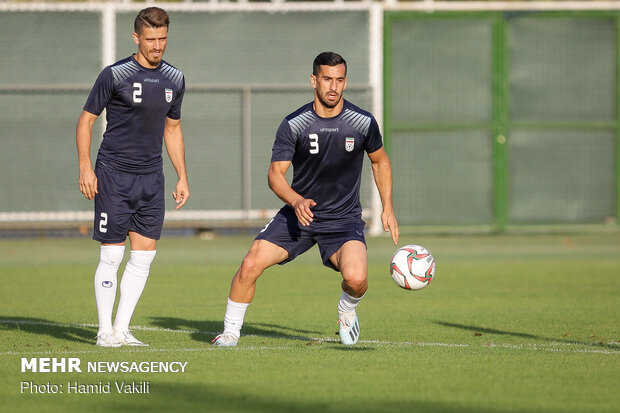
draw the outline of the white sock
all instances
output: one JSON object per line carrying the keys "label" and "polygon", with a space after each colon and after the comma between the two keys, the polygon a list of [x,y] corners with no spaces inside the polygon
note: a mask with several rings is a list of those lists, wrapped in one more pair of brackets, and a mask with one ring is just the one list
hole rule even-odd
{"label": "white sock", "polygon": [[239,338],[241,329],[243,324],[246,311],[250,303],[238,303],[233,301],[228,298],[226,311],[224,321],[224,334],[230,333]]}
{"label": "white sock", "polygon": [[128,330],[130,321],[137,304],[146,284],[149,274],[151,264],[156,254],[155,250],[150,251],[132,250],[130,253],[130,258],[125,268],[120,285],[120,296],[119,303],[114,324],[114,329],[116,333]]}
{"label": "white sock", "polygon": [[125,246],[106,246],[102,245],[100,248],[100,260],[94,276],[94,286],[99,325],[99,332],[105,331],[110,332],[112,328],[112,314],[116,296],[117,285],[117,271],[123,259],[124,255]]}
{"label": "white sock", "polygon": [[343,291],[338,304],[338,310],[339,318],[344,313],[346,313],[354,311],[356,307],[365,295],[365,294],[361,297],[358,298],[354,297]]}

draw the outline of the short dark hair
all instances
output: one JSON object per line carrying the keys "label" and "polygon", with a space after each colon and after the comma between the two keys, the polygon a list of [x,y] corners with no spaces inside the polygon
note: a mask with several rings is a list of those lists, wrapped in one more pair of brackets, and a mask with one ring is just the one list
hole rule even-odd
{"label": "short dark hair", "polygon": [[139,34],[141,33],[144,28],[152,28],[169,27],[169,18],[168,13],[164,10],[160,8],[156,7],[149,7],[140,11],[136,17],[134,23],[134,31]]}
{"label": "short dark hair", "polygon": [[345,64],[345,74],[346,76],[347,64],[344,58],[340,55],[334,52],[323,52],[316,56],[313,62],[313,75],[318,75],[320,71],[320,65],[335,66],[341,64]]}

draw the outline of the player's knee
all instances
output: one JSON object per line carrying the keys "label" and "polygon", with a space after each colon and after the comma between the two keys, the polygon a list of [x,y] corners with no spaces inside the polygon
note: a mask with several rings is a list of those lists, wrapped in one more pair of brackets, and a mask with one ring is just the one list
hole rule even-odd
{"label": "player's knee", "polygon": [[263,273],[264,269],[260,261],[253,254],[249,254],[244,257],[240,269],[237,275],[239,281],[244,282],[253,282]]}
{"label": "player's knee", "polygon": [[362,296],[368,288],[368,282],[366,277],[354,277],[345,280],[345,283],[348,288],[347,289],[351,292],[355,294],[352,294],[356,297]]}
{"label": "player's knee", "polygon": [[358,297],[364,294],[368,288],[367,273],[367,267],[362,265],[353,264],[349,263],[349,265],[344,265],[341,271],[343,278],[344,282],[350,291],[355,292],[354,296]]}
{"label": "player's knee", "polygon": [[144,250],[132,250],[130,253],[130,258],[128,262],[126,268],[133,274],[145,278],[149,276],[150,271],[150,267],[154,259],[156,254],[156,250],[142,251]]}
{"label": "player's knee", "polygon": [[124,257],[125,246],[121,245],[103,245],[100,249],[100,263],[116,268],[119,267]]}

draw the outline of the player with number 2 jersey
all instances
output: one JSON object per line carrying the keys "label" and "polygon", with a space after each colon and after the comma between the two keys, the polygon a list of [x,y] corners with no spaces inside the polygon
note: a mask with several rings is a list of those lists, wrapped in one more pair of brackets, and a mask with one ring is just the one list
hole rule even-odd
{"label": "player with number 2 jersey", "polygon": [[[156,242],[160,237],[163,225],[165,209],[162,151],[163,142],[179,178],[173,195],[178,209],[187,202],[189,191],[185,162],[184,142],[181,127],[181,108],[185,86],[183,73],[163,60],[163,56],[167,42],[169,19],[167,12],[157,7],[150,7],[140,11],[135,19],[133,38],[139,49],[136,53],[103,69],[97,79],[85,104],[76,129],[76,138],[80,168],[79,189],[87,199],[94,199],[95,209],[93,238],[101,243],[99,264],[95,273],[95,293],[99,322],[96,345],[115,348],[122,345],[141,346],[147,345],[135,338],[129,329],[129,322],[144,288],[156,250]],[[94,169],[91,164],[90,153],[93,124],[106,108],[106,126]],[[130,256],[120,283],[120,298],[113,326],[112,315],[117,288],[117,272],[124,255],[125,243],[128,236],[131,244]]]}
{"label": "player with number 2 jersey", "polygon": [[166,118],[177,120],[181,118],[181,106],[185,89],[183,73],[163,60],[157,68],[150,68],[140,65],[133,55],[107,67],[101,72],[92,89],[83,109],[98,116],[106,109],[106,129],[98,153],[97,161],[101,161],[117,170],[135,173],[147,173],[162,169],[162,140]]}

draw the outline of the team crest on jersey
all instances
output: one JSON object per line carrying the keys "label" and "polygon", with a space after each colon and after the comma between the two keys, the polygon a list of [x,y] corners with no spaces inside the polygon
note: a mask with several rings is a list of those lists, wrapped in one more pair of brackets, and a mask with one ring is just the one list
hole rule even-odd
{"label": "team crest on jersey", "polygon": [[351,152],[352,150],[353,152],[355,139],[352,137],[346,137],[345,140],[345,147],[346,151]]}
{"label": "team crest on jersey", "polygon": [[172,89],[165,89],[165,94],[166,102],[170,103],[172,100],[173,93]]}

